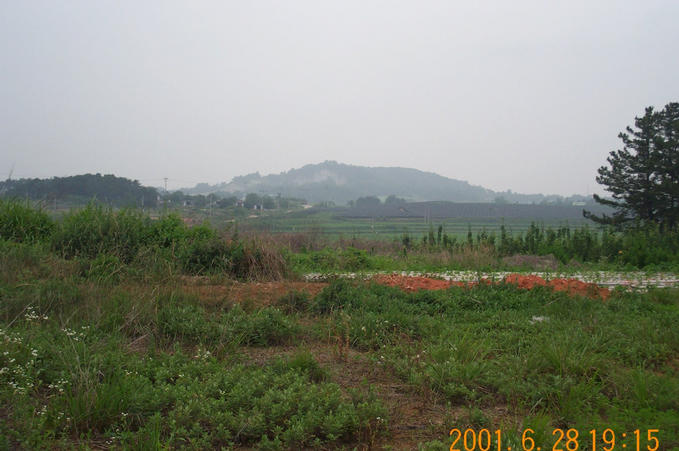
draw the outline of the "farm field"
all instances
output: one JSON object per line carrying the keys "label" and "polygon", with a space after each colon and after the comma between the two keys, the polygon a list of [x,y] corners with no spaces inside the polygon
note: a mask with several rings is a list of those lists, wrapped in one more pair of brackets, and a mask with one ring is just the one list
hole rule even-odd
{"label": "farm field", "polygon": [[560,219],[542,220],[530,217],[509,219],[497,218],[436,218],[429,221],[422,218],[365,218],[340,216],[327,212],[304,215],[294,214],[273,216],[265,216],[240,220],[239,225],[244,228],[273,233],[316,233],[329,238],[348,237],[389,240],[402,237],[405,233],[420,237],[441,224],[447,234],[458,239],[465,239],[470,229],[474,235],[483,231],[498,234],[502,225],[511,233],[524,233],[536,222],[547,227],[556,228],[560,226],[581,227],[587,224],[591,226],[591,222],[584,219]]}

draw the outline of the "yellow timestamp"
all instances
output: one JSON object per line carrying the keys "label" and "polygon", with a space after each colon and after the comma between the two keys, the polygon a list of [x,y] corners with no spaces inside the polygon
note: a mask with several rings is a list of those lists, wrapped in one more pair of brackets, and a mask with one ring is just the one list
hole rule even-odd
{"label": "yellow timestamp", "polygon": [[661,445],[658,437],[659,429],[635,430],[629,433],[625,432],[617,433],[609,428],[603,430],[591,429],[588,434],[582,434],[576,429],[553,429],[551,447],[543,448],[535,443],[535,430],[528,428],[524,429],[521,436],[520,445],[512,447],[503,436],[501,428],[494,431],[485,428],[477,430],[469,428],[464,431],[454,427],[449,434],[453,440],[449,451],[574,451],[578,450],[605,451],[657,451]]}

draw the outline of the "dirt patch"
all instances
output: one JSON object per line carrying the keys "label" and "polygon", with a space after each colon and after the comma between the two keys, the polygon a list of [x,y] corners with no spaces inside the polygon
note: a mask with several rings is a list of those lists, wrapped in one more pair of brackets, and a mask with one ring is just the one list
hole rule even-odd
{"label": "dirt patch", "polygon": [[[610,294],[610,290],[592,283],[588,283],[575,279],[564,279],[558,278],[547,281],[541,277],[533,275],[508,274],[501,283],[505,283],[517,285],[520,289],[532,289],[537,286],[547,286],[551,287],[556,291],[560,291],[565,292],[572,296],[584,296],[592,298],[599,298],[606,300]],[[395,274],[390,275],[378,275],[370,279],[378,283],[393,287],[397,287],[409,292],[421,290],[442,290],[453,286],[464,287],[472,287],[478,283],[472,282],[467,283],[456,281],[452,281],[416,276],[406,276]]]}
{"label": "dirt patch", "polygon": [[405,291],[432,290],[443,290],[453,286],[458,286],[462,287],[467,286],[466,284],[461,282],[444,280],[418,276],[405,276],[396,274],[382,275],[383,274],[374,276],[371,280],[379,284],[400,288]]}
{"label": "dirt patch", "polygon": [[531,289],[537,286],[547,286],[551,287],[556,291],[565,292],[572,296],[583,296],[593,298],[599,298],[606,300],[610,294],[610,290],[606,288],[600,287],[596,284],[583,282],[576,279],[564,279],[558,278],[547,281],[539,276],[529,275],[511,274],[505,277],[504,282],[514,284],[523,289]]}

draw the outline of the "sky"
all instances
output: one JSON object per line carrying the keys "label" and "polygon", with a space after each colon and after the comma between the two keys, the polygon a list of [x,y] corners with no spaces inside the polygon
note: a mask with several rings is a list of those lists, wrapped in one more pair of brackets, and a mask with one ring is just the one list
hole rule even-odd
{"label": "sky", "polygon": [[404,1],[394,0],[183,1],[125,0],[13,1],[0,1],[0,179],[100,173],[129,177],[151,186],[162,186],[166,176],[169,188],[227,181],[233,177],[257,171],[264,175],[329,160],[355,165],[412,167],[494,189],[528,193],[587,194],[604,192],[594,179],[609,152],[621,147],[617,135],[649,106],[661,107],[679,99],[679,1],[623,0]]}

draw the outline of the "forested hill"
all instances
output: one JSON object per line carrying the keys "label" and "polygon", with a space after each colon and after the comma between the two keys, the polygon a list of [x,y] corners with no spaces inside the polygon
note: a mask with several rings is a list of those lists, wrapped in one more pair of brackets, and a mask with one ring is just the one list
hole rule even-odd
{"label": "forested hill", "polygon": [[152,207],[157,205],[158,193],[155,188],[141,186],[138,181],[112,175],[90,174],[65,177],[55,177],[48,179],[27,179],[7,180],[0,183],[0,195],[7,197],[29,198],[35,200],[66,200],[87,201],[93,199],[116,206],[143,206]]}
{"label": "forested hill", "polygon": [[[257,173],[236,177],[230,182],[217,185],[200,184],[193,188],[182,188],[183,193],[197,194],[218,193],[242,194],[251,192],[288,197],[302,198],[312,203],[327,201],[344,204],[351,200],[370,195],[385,197],[389,195],[395,195],[411,201],[423,201],[436,200],[460,202],[490,202],[499,200],[514,203],[537,203],[547,200],[558,200],[559,196],[547,196],[540,194],[530,195],[507,192],[497,192],[459,180],[449,178],[433,173],[409,168],[393,167],[368,167],[343,164],[332,161],[328,161],[318,164],[311,164],[282,173],[263,176]],[[581,198],[571,200],[586,200]]]}

